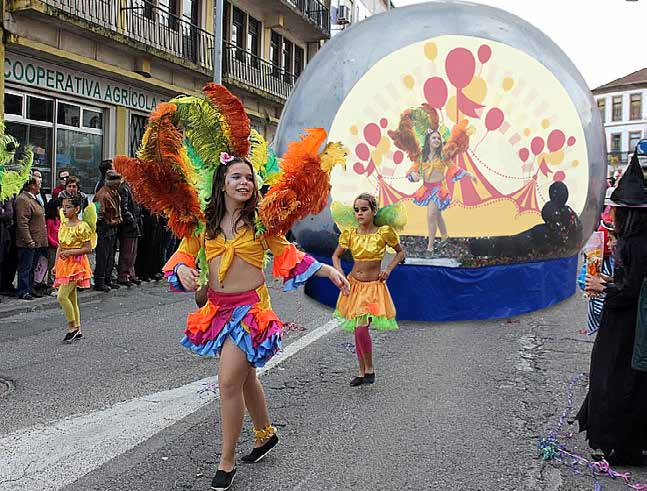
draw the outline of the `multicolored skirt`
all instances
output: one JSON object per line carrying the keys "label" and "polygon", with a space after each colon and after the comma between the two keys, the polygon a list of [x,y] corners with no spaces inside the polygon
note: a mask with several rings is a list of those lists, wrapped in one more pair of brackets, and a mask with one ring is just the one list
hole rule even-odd
{"label": "multicolored skirt", "polygon": [[399,328],[396,321],[396,310],[385,282],[381,281],[360,281],[349,275],[350,294],[346,296],[340,294],[334,315],[341,323],[341,327],[346,330],[354,331],[356,327],[368,325],[372,328],[380,330],[391,330]]}
{"label": "multicolored skirt", "polygon": [[433,183],[425,183],[411,196],[414,204],[420,206],[428,206],[430,202],[433,202],[437,207],[441,211],[447,208],[451,203],[451,197],[443,181]]}
{"label": "multicolored skirt", "polygon": [[222,293],[209,290],[207,303],[203,307],[188,315],[186,332],[181,344],[202,356],[217,356],[228,336],[245,353],[249,363],[255,367],[263,367],[267,361],[281,349],[282,323],[271,307],[268,290],[265,284],[254,290],[237,293]]}
{"label": "multicolored skirt", "polygon": [[81,288],[90,288],[90,280],[92,276],[92,270],[87,255],[81,255],[77,256],[70,256],[63,258],[57,257],[54,268],[55,278],[53,286],[57,288],[62,285],[74,282]]}

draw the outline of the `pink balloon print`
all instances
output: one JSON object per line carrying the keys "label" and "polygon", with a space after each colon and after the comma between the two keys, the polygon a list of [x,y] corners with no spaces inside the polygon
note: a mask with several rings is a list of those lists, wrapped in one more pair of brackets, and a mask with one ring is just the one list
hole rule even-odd
{"label": "pink balloon print", "polygon": [[359,162],[357,162],[353,165],[353,169],[355,172],[356,173],[361,175],[362,174],[365,172],[365,168],[363,164]]}
{"label": "pink balloon print", "polygon": [[386,118],[381,118],[380,122],[380,126],[383,128],[386,128],[388,126],[388,122]]}
{"label": "pink balloon print", "polygon": [[547,141],[547,146],[549,151],[552,152],[556,151],[562,148],[564,144],[565,140],[565,136],[563,132],[558,129],[554,129],[549,135]]}
{"label": "pink balloon print", "polygon": [[478,50],[478,55],[479,61],[483,64],[485,64],[490,58],[492,53],[491,48],[487,45],[481,45]]}
{"label": "pink balloon print", "polygon": [[368,123],[364,128],[364,135],[365,139],[369,144],[373,146],[377,146],[381,138],[381,132],[380,128],[377,124],[373,123]]}
{"label": "pink balloon print", "polygon": [[447,99],[448,93],[447,85],[443,79],[439,77],[433,77],[428,79],[427,79],[423,87],[424,95],[429,105],[437,109],[442,108],[445,104]]}
{"label": "pink balloon print", "polygon": [[464,48],[454,48],[447,56],[445,66],[447,75],[451,83],[457,88],[461,89],[467,86],[471,81],[475,72],[476,61],[471,51]]}
{"label": "pink balloon print", "polygon": [[367,145],[363,143],[356,145],[355,152],[356,156],[362,160],[368,160],[368,159],[370,155],[370,151]]}
{"label": "pink balloon print", "polygon": [[394,152],[393,156],[393,160],[396,166],[402,163],[404,155],[403,156],[403,152],[398,150],[399,151]]}
{"label": "pink balloon print", "polygon": [[502,124],[504,120],[504,115],[502,111],[498,108],[493,108],[488,111],[485,120],[485,125],[488,131],[493,131],[499,128]]}
{"label": "pink balloon print", "polygon": [[568,146],[573,146],[575,144],[576,140],[576,138],[572,136],[568,138],[567,142]]}
{"label": "pink balloon print", "polygon": [[553,176],[554,183],[555,182],[562,182],[565,178],[566,177],[564,172],[562,171],[557,171]]}
{"label": "pink balloon print", "polygon": [[529,157],[529,150],[526,148],[521,148],[518,153],[518,154],[520,158],[523,162],[526,162]]}
{"label": "pink balloon print", "polygon": [[536,137],[532,139],[531,144],[531,149],[534,155],[539,155],[542,151],[544,147],[544,140],[540,137]]}

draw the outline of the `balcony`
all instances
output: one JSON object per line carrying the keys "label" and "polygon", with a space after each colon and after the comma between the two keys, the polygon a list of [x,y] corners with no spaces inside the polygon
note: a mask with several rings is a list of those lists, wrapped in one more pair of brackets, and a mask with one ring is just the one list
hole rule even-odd
{"label": "balcony", "polygon": [[607,153],[608,165],[614,168],[627,165],[631,156],[634,151],[630,152],[612,151]]}
{"label": "balcony", "polygon": [[314,24],[329,37],[330,35],[330,11],[323,3],[318,0],[284,0],[289,4],[295,8],[305,16],[308,20]]}
{"label": "balcony", "polygon": [[249,89],[258,89],[283,101],[287,99],[296,81],[296,76],[248,51],[242,49],[231,43],[225,42],[223,46],[222,76],[231,82]]}
{"label": "balcony", "polygon": [[[122,42],[132,41],[135,46],[156,56],[167,58],[174,63],[185,66],[190,62],[196,70],[211,78],[213,70],[213,57],[214,35],[146,0],[17,0],[12,5],[12,11],[35,10],[46,16],[56,15],[64,21],[83,25],[96,34],[115,38]],[[268,95],[280,102],[286,100],[296,80],[294,75],[248,51],[243,50],[230,43],[223,43],[223,78],[229,82],[262,95]],[[303,4],[303,9],[317,2],[310,0],[289,0],[296,4]]]}

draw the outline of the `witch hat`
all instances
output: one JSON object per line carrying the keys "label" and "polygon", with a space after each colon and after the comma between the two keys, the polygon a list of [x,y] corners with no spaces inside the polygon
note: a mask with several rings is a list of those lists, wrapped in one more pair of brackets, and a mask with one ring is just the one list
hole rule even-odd
{"label": "witch hat", "polygon": [[607,203],[612,206],[637,207],[647,207],[647,190],[645,186],[645,180],[635,151],[630,162]]}

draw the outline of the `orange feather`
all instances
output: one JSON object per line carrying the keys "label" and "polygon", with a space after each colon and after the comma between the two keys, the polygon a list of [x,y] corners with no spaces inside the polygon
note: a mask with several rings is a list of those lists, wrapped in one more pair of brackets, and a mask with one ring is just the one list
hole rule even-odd
{"label": "orange feather", "polygon": [[212,104],[216,107],[223,117],[228,127],[230,133],[230,137],[233,153],[238,156],[247,156],[249,152],[250,148],[249,136],[251,132],[249,119],[246,113],[242,102],[227,89],[224,86],[213,83],[209,83],[204,87],[203,91]]}

